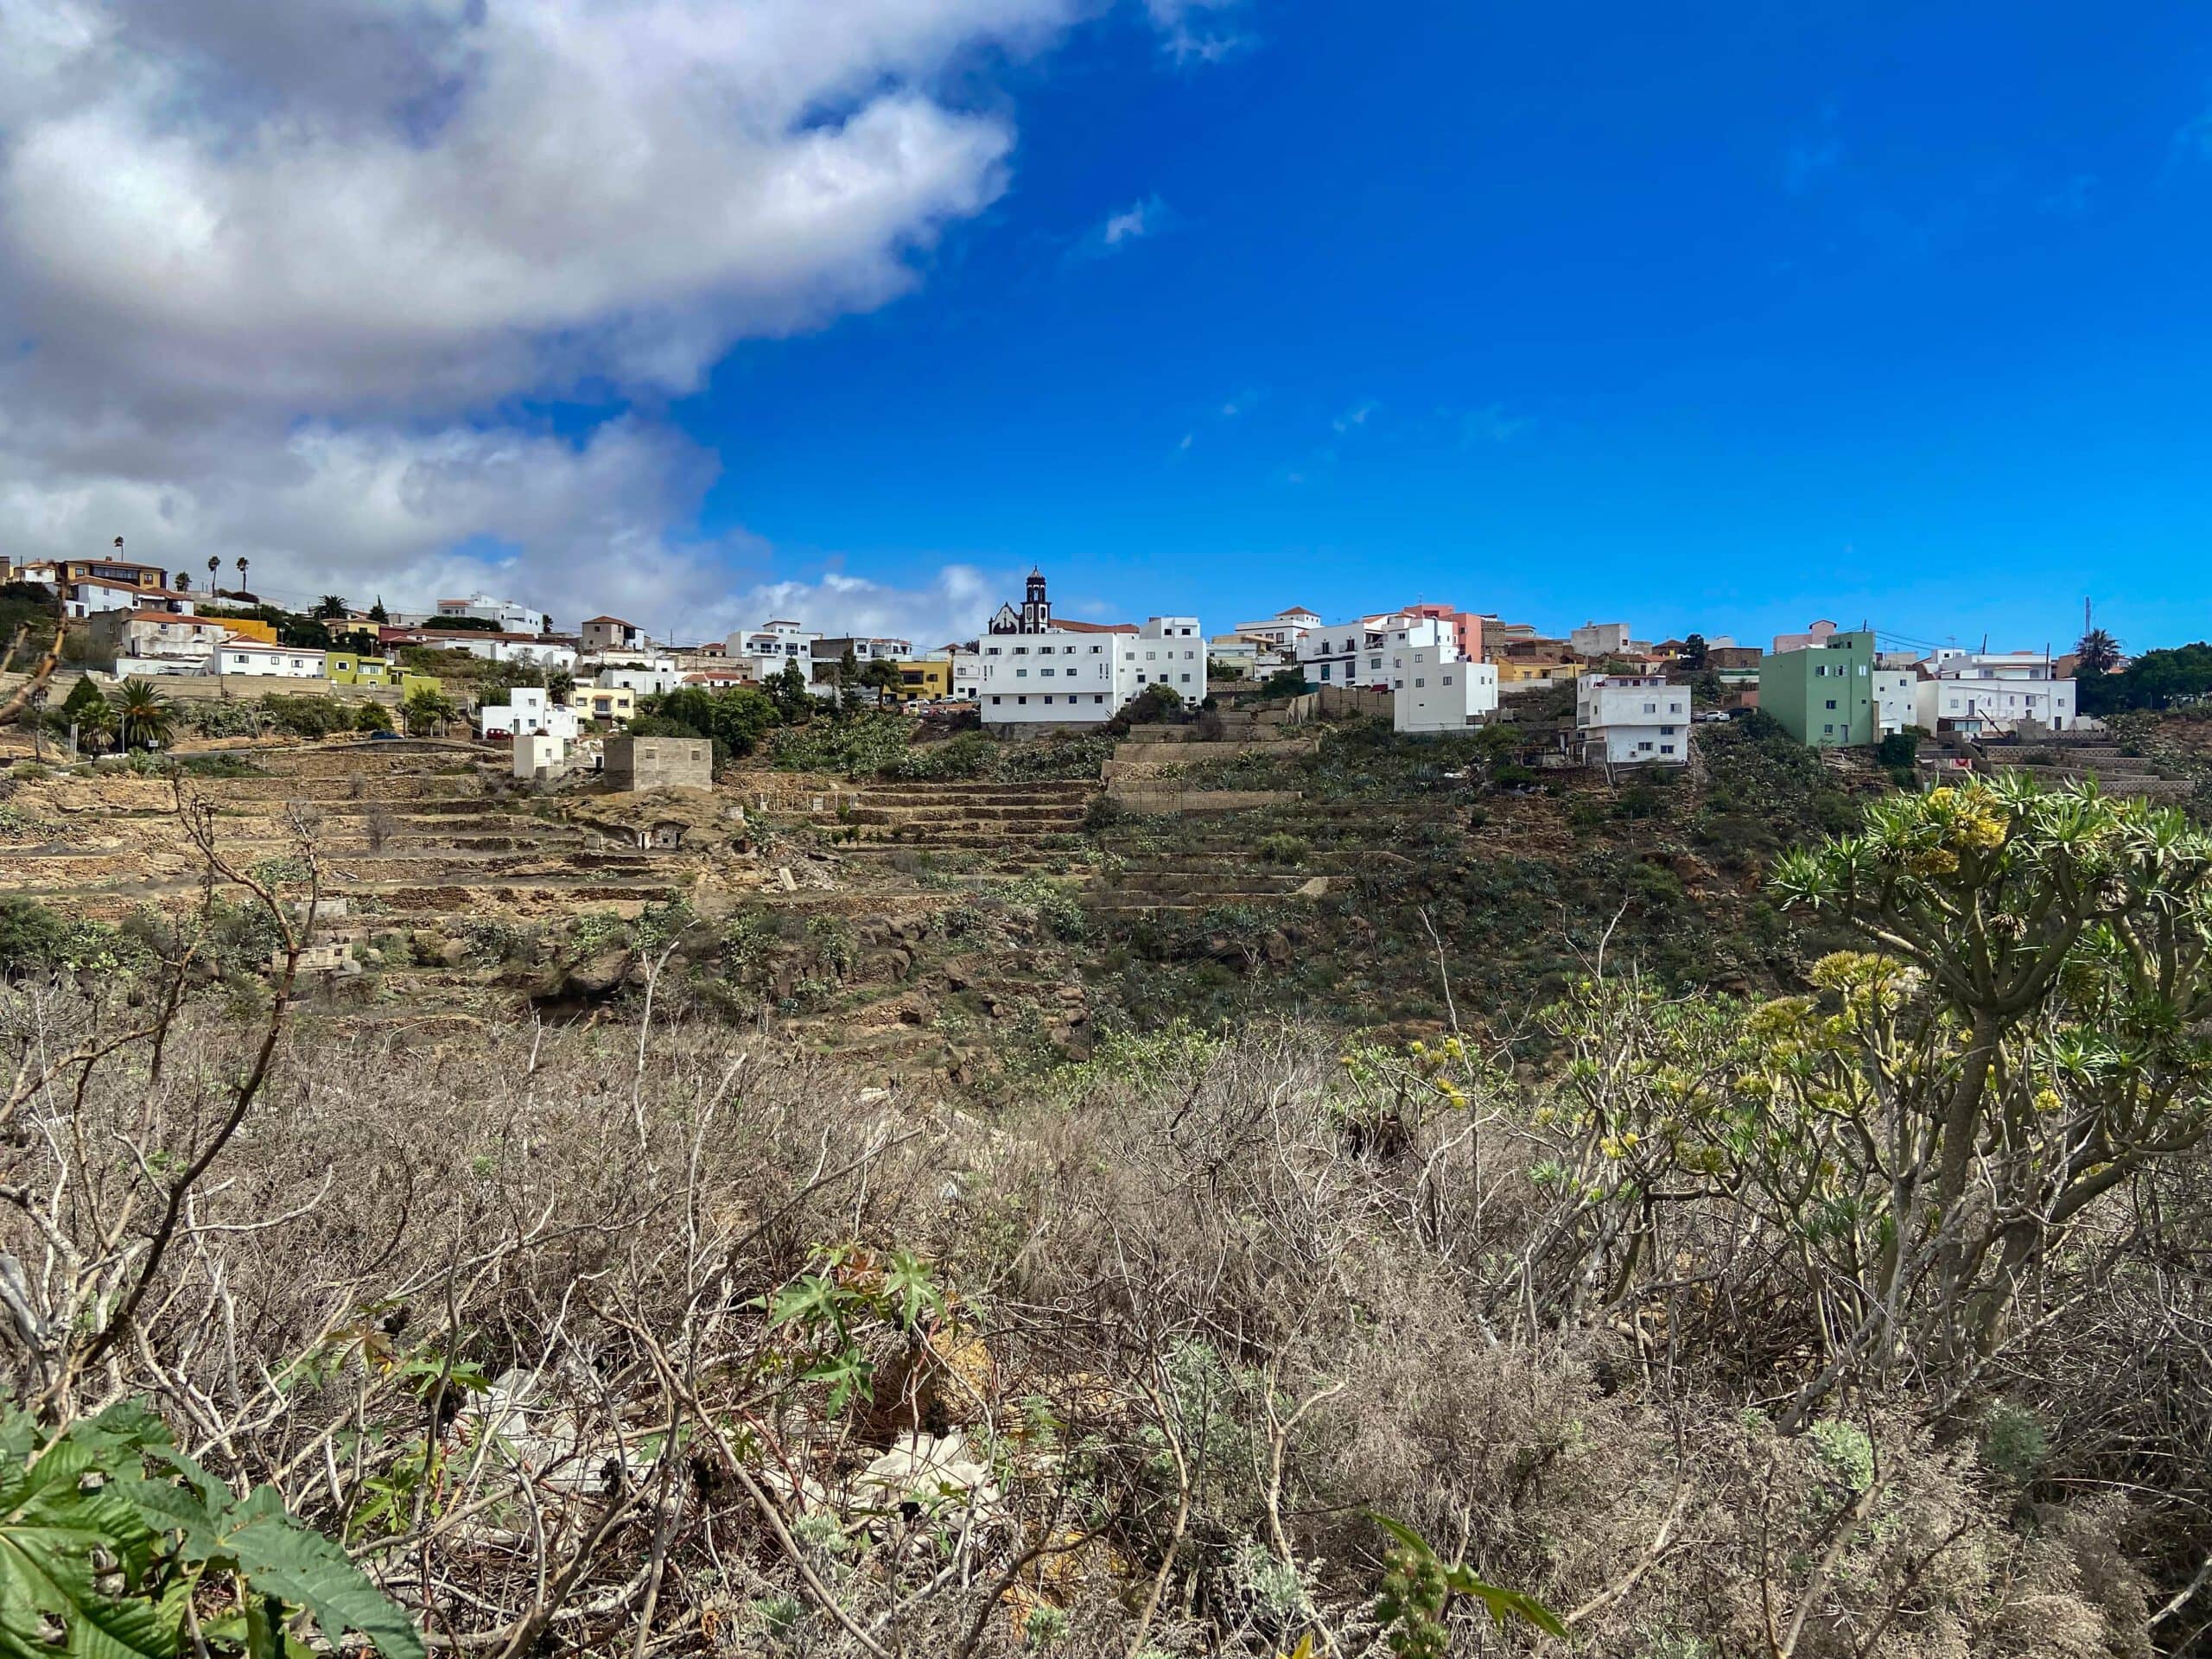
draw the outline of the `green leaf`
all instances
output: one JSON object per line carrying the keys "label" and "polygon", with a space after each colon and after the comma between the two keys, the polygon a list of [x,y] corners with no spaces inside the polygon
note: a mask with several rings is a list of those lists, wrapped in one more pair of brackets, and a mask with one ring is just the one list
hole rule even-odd
{"label": "green leaf", "polygon": [[778,1291],[770,1306],[768,1322],[772,1329],[795,1323],[808,1327],[824,1322],[835,1322],[838,1316],[838,1289],[834,1279],[827,1275],[810,1274],[796,1278]]}
{"label": "green leaf", "polygon": [[334,1542],[294,1520],[272,1487],[262,1486],[216,1517],[207,1531],[188,1531],[182,1552],[185,1560],[228,1567],[238,1572],[255,1596],[274,1596],[308,1611],[334,1648],[349,1628],[370,1638],[386,1659],[425,1659],[426,1649],[410,1620],[375,1586]]}
{"label": "green leaf", "polygon": [[[128,1439],[139,1427],[119,1420],[81,1424],[24,1458],[38,1436],[25,1414],[11,1413],[0,1441],[16,1453],[0,1466],[0,1659],[169,1659],[177,1650],[183,1604],[181,1583],[152,1598],[138,1593],[160,1540],[122,1490],[137,1477]],[[113,1556],[124,1595],[105,1592],[95,1554]]]}
{"label": "green leaf", "polygon": [[1566,1626],[1548,1607],[1527,1593],[1490,1584],[1463,1567],[1448,1570],[1445,1580],[1450,1590],[1480,1601],[1501,1627],[1511,1618],[1521,1619],[1553,1636],[1563,1637],[1567,1634]]}

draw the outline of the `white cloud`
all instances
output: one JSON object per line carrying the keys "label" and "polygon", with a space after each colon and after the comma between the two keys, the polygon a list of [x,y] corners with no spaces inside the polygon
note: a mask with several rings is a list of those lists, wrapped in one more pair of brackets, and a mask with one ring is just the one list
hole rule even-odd
{"label": "white cloud", "polygon": [[[188,569],[245,552],[257,583],[315,590],[458,585],[486,566],[563,604],[639,607],[694,582],[717,551],[669,542],[663,528],[696,510],[713,461],[640,416],[570,442],[500,418],[511,399],[558,397],[581,385],[648,398],[689,390],[732,344],[881,304],[914,283],[913,253],[1002,192],[1014,135],[1002,113],[954,104],[939,88],[975,83],[977,53],[1036,50],[1075,16],[1082,0],[836,0],[831,20],[822,0],[12,0],[0,10],[0,302],[10,349],[0,371],[0,486],[13,553],[101,546],[114,534]],[[512,551],[454,552],[476,537]]]}
{"label": "white cloud", "polygon": [[810,626],[828,633],[907,638],[918,649],[932,650],[950,642],[973,639],[1019,581],[1006,575],[994,577],[969,565],[953,563],[940,568],[926,584],[914,588],[895,587],[830,570],[811,582],[785,580],[759,583],[734,593],[728,601],[741,625],[752,625],[772,617],[804,617]]}
{"label": "white cloud", "polygon": [[1109,217],[1103,228],[1103,239],[1108,246],[1115,246],[1126,240],[1140,239],[1153,232],[1161,214],[1163,206],[1159,197],[1155,195]]}
{"label": "white cloud", "polygon": [[1379,408],[1379,404],[1372,400],[1367,400],[1355,406],[1332,422],[1333,429],[1339,434],[1344,434],[1365,424]]}
{"label": "white cloud", "polygon": [[1243,10],[1243,0],[1145,0],[1147,12],[1167,54],[1179,63],[1208,63],[1218,61],[1252,43],[1252,36],[1230,17]]}

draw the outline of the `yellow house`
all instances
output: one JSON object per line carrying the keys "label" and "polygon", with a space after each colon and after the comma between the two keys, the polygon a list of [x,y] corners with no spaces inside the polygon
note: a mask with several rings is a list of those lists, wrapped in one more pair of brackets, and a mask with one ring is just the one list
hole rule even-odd
{"label": "yellow house", "polygon": [[569,696],[569,705],[582,716],[595,721],[626,723],[635,715],[637,693],[632,688],[579,685]]}
{"label": "yellow house", "polygon": [[1562,683],[1574,681],[1582,671],[1583,665],[1577,662],[1562,663],[1508,660],[1500,660],[1496,664],[1500,686]]}
{"label": "yellow house", "polygon": [[404,701],[420,693],[442,696],[442,681],[435,676],[403,671],[397,675],[397,681]]}
{"label": "yellow house", "polygon": [[949,697],[952,689],[952,664],[948,658],[901,659],[896,664],[900,677],[900,685],[897,695],[902,702]]}
{"label": "yellow house", "polygon": [[217,622],[241,639],[272,646],[278,644],[277,632],[274,624],[261,620],[236,618],[219,613],[210,614],[209,620]]}
{"label": "yellow house", "polygon": [[326,653],[326,677],[335,683],[389,687],[397,683],[393,665],[387,658],[343,651],[333,651]]}

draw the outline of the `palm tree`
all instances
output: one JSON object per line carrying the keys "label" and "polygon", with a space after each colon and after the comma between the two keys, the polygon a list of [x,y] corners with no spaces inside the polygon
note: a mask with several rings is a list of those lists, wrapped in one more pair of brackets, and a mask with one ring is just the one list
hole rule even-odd
{"label": "palm tree", "polygon": [[236,560],[236,565],[238,574],[240,587],[243,591],[245,586],[249,561],[242,556]]}
{"label": "palm tree", "polygon": [[113,704],[121,740],[119,747],[127,751],[134,741],[145,747],[166,747],[172,733],[173,719],[170,702],[147,680],[134,677],[122,681]]}
{"label": "palm tree", "polygon": [[2116,639],[2103,628],[2091,628],[2084,633],[2075,645],[2076,672],[2087,674],[2102,674],[2113,672],[2120,663],[2120,652]]}
{"label": "palm tree", "polygon": [[175,574],[174,582],[176,590],[180,592],[188,592],[191,577],[190,573],[184,571],[179,571]]}
{"label": "palm tree", "polygon": [[207,561],[207,567],[210,577],[209,584],[211,594],[219,592],[217,579],[220,562],[219,556],[210,556]]}
{"label": "palm tree", "polygon": [[334,620],[345,618],[348,608],[343,596],[327,594],[322,596],[310,613],[311,617],[317,620]]}

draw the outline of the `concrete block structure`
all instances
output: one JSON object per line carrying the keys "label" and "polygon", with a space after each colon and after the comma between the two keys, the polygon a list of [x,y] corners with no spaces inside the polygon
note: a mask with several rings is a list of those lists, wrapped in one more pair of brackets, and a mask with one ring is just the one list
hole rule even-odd
{"label": "concrete block structure", "polygon": [[1760,662],[1759,709],[1775,717],[1796,741],[1815,747],[1866,746],[1878,741],[1880,734],[1873,677],[1877,647],[1874,633],[1866,631],[1840,632],[1816,622],[1807,636],[1777,636],[1778,647],[1793,637],[1808,637],[1815,642],[1803,647],[1778,649]]}
{"label": "concrete block structure", "polygon": [[604,751],[604,774],[609,785],[618,791],[634,792],[674,788],[710,788],[712,781],[713,747],[709,740],[671,737],[608,738]]}

